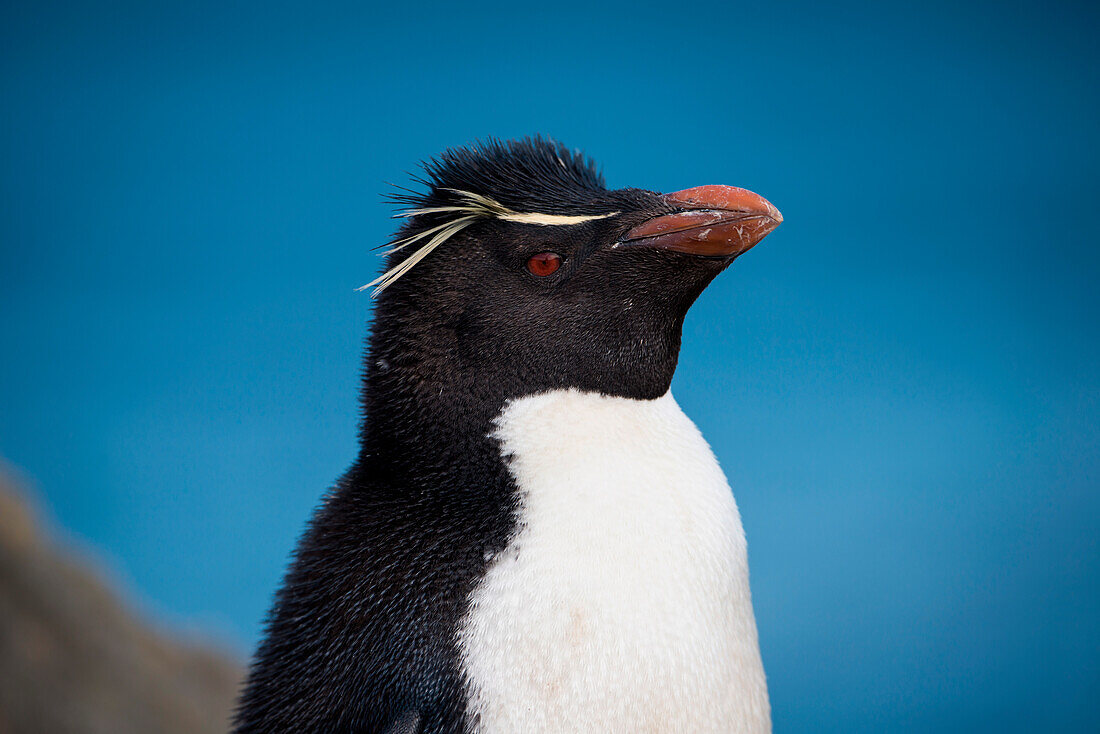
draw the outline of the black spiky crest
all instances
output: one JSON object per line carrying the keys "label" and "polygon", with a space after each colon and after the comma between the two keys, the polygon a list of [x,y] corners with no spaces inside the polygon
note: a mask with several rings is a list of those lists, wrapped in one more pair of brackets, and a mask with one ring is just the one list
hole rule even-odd
{"label": "black spiky crest", "polygon": [[560,214],[597,214],[603,212],[593,198],[606,191],[605,181],[595,162],[589,157],[558,142],[540,135],[516,140],[503,141],[493,138],[449,150],[423,164],[424,175],[415,179],[427,189],[424,193],[397,194],[391,198],[400,205],[414,209],[438,206],[456,200],[454,192],[461,191],[487,197],[514,211]]}
{"label": "black spiky crest", "polygon": [[372,282],[362,286],[360,290],[372,288],[375,296],[402,276],[440,245],[479,219],[498,219],[540,226],[576,223],[615,215],[602,177],[593,160],[552,140],[537,136],[515,141],[489,140],[450,150],[423,165],[425,175],[414,179],[426,187],[426,191],[394,194],[389,197],[403,208],[396,216],[412,219],[390,245],[393,254],[415,244],[415,250],[390,261],[390,267]]}

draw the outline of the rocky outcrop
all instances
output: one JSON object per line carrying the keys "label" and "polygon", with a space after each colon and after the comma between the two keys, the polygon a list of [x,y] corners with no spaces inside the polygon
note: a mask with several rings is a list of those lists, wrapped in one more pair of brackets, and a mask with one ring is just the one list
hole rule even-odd
{"label": "rocky outcrop", "polygon": [[0,734],[186,734],[225,732],[243,669],[229,656],[205,645],[174,639],[138,618],[85,559],[56,545],[41,530],[29,504],[0,465]]}

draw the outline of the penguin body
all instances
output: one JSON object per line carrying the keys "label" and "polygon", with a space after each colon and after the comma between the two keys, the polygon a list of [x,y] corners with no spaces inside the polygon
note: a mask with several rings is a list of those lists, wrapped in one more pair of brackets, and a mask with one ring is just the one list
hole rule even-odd
{"label": "penguin body", "polygon": [[709,447],[669,394],[686,310],[711,280],[782,221],[776,209],[755,194],[730,187],[702,187],[664,196],[639,189],[607,190],[591,161],[552,142],[538,139],[453,150],[426,165],[428,192],[400,198],[410,209],[383,274],[366,359],[360,453],[311,521],[275,602],[239,704],[234,731],[419,734],[584,731],[623,732],[769,732],[767,697],[749,594],[744,535],[733,497]]}
{"label": "penguin body", "polygon": [[520,494],[516,531],[505,550],[493,559],[473,593],[458,637],[478,734],[517,732],[757,732],[767,730],[769,706],[749,593],[745,539],[732,493],[708,445],[669,393],[655,400],[639,400],[566,390],[543,393],[510,402],[496,422],[495,434]]}

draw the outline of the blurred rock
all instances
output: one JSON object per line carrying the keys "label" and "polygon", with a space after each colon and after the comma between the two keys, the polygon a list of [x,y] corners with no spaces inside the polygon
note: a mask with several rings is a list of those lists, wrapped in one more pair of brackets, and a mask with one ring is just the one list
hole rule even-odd
{"label": "blurred rock", "polygon": [[171,638],[140,620],[85,560],[61,549],[42,533],[32,511],[7,472],[0,465],[0,734],[157,734],[225,732],[243,669],[231,657],[208,647]]}

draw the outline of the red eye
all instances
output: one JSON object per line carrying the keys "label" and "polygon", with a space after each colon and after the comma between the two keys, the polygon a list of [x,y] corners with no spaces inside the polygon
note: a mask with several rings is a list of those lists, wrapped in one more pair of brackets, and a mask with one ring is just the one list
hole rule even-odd
{"label": "red eye", "polygon": [[550,275],[557,271],[562,263],[562,259],[560,255],[552,252],[542,252],[532,256],[527,262],[526,268],[534,275],[542,277]]}

